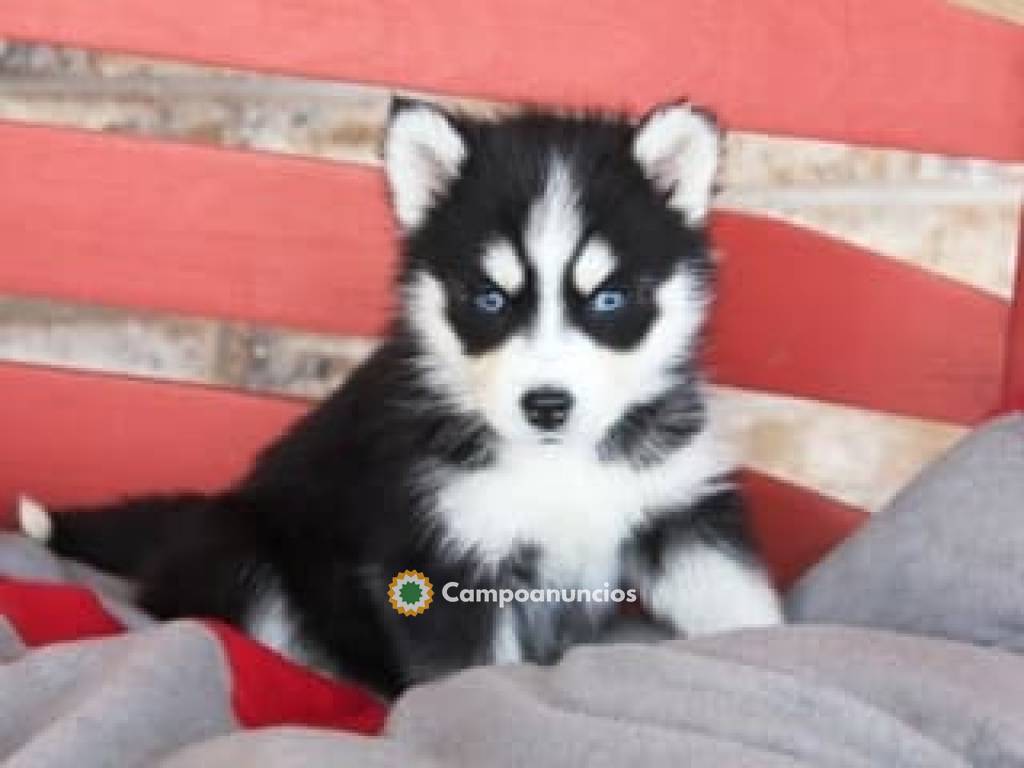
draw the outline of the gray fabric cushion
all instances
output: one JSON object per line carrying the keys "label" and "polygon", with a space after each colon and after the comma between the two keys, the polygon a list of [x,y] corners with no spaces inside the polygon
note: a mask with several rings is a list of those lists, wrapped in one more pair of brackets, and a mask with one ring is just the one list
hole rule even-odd
{"label": "gray fabric cushion", "polygon": [[859,625],[932,635],[1024,652],[1024,414],[1002,417],[976,430],[928,468],[859,531],[802,579],[788,597],[788,611],[792,621]]}

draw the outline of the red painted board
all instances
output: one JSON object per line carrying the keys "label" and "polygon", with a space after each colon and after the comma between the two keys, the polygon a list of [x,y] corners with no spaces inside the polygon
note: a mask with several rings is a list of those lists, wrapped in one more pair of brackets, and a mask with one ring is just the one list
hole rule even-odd
{"label": "red painted board", "polygon": [[86,504],[134,493],[191,489],[206,490],[222,487],[241,474],[257,451],[307,408],[305,404],[195,387],[60,371],[0,363],[0,423],[3,427],[3,448],[0,452],[0,519],[10,514],[17,495],[26,492],[49,504]]}
{"label": "red painted board", "polygon": [[788,588],[809,568],[814,565],[862,524],[867,518],[866,512],[833,499],[753,471],[745,471],[742,475],[743,488],[749,503],[754,537],[776,583],[783,589]]}
{"label": "red painted board", "polygon": [[714,216],[713,229],[722,257],[718,303],[714,306],[709,355],[713,378],[722,384],[795,395],[942,421],[969,424],[985,419],[1000,402],[1009,307],[1005,301],[954,281],[839,241],[779,222],[751,216],[724,213]]}
{"label": "red painted board", "polygon": [[382,329],[389,307],[388,277],[393,265],[394,235],[381,174],[374,169],[269,155],[0,123],[0,230],[4,235],[0,260],[0,292],[223,317],[341,333],[372,334]]}
{"label": "red painted board", "polygon": [[1017,253],[1017,274],[1015,295],[1013,303],[1006,349],[1006,380],[1003,403],[1005,409],[1024,410],[1024,217],[1022,217],[1020,238]]}
{"label": "red painted board", "polygon": [[788,0],[687,0],[649,0],[624,7],[620,0],[493,0],[489,2],[384,0],[174,0],[34,0],[0,4],[0,37],[45,40],[200,60],[247,68],[287,72],[509,100],[602,105],[640,109],[685,94],[719,109],[728,124],[741,129],[1008,159],[1024,159],[1024,100],[1019,98],[1024,52],[1024,29],[936,0],[813,0],[795,5]]}

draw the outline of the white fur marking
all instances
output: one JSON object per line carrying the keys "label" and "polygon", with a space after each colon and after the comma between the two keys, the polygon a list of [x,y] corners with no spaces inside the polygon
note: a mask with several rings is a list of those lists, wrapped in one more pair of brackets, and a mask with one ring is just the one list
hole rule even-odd
{"label": "white fur marking", "polygon": [[516,250],[512,244],[504,240],[496,240],[485,247],[482,263],[482,267],[492,282],[508,295],[513,296],[522,289],[525,279],[523,267],[519,260]]}
{"label": "white fur marking", "polygon": [[742,628],[773,626],[784,622],[778,595],[763,573],[711,547],[696,546],[682,549],[671,563],[666,564],[664,573],[650,588],[648,599],[653,613],[669,622],[680,632],[690,635],[714,633]]}
{"label": "white fur marking", "polygon": [[447,299],[444,287],[436,278],[426,272],[419,272],[406,288],[404,301],[412,326],[429,353],[418,357],[415,361],[430,384],[432,390],[441,396],[446,397],[460,410],[472,412],[478,410],[470,384],[470,361],[463,352],[462,343],[448,321],[446,311]]}
{"label": "white fur marking", "polygon": [[708,118],[694,111],[687,105],[678,105],[655,111],[639,128],[633,144],[633,155],[650,179],[671,195],[669,202],[672,207],[681,213],[688,224],[698,224],[705,219],[709,206],[711,188],[717,171],[720,152],[720,137],[717,129]]}
{"label": "white fur marking", "polygon": [[446,547],[459,554],[471,552],[486,565],[493,566],[523,543],[538,544],[543,553],[542,575],[553,583],[596,589],[618,578],[619,545],[633,527],[645,521],[648,511],[693,502],[714,489],[709,482],[733,466],[726,448],[709,429],[658,464],[640,468],[622,462],[600,463],[592,447],[568,445],[542,446],[526,444],[502,446],[494,466],[473,471],[440,472],[432,481],[437,490],[436,511]]}
{"label": "white fur marking", "polygon": [[616,260],[610,246],[603,240],[599,238],[592,238],[585,246],[576,261],[573,268],[573,281],[578,293],[583,296],[588,296],[604,282],[616,268]]}
{"label": "white fur marking", "polygon": [[385,145],[385,168],[392,193],[394,209],[399,222],[405,231],[413,230],[422,224],[437,196],[443,193],[449,184],[457,175],[466,155],[466,147],[458,132],[442,111],[426,104],[402,108],[393,117],[388,127]]}
{"label": "white fur marking", "polygon": [[246,623],[246,633],[261,644],[298,663],[307,664],[299,640],[297,627],[286,599],[275,587],[267,591],[250,610]]}
{"label": "white fur marking", "polygon": [[518,634],[515,611],[508,606],[499,610],[493,638],[493,664],[513,664],[522,662],[522,649]]}
{"label": "white fur marking", "polygon": [[31,538],[42,543],[48,542],[53,534],[53,522],[46,508],[39,502],[25,495],[19,496],[17,514],[20,528],[22,532]]}
{"label": "white fur marking", "polygon": [[577,207],[577,195],[568,169],[562,160],[556,157],[550,163],[546,187],[542,195],[533,205],[529,213],[524,234],[525,249],[538,277],[538,312],[533,350],[527,354],[538,354],[542,357],[553,358],[560,354],[565,328],[563,317],[562,287],[566,267],[573,255],[582,234],[582,225]]}

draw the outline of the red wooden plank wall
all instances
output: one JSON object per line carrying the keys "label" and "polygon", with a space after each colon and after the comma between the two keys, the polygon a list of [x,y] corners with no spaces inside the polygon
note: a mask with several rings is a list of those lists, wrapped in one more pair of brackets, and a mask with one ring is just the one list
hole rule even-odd
{"label": "red wooden plank wall", "polygon": [[[713,104],[733,128],[1013,160],[1024,159],[1024,99],[1019,98],[1024,55],[1020,29],[934,0],[812,0],[795,9],[790,1],[654,0],[624,8],[617,0],[503,0],[488,3],[331,0],[91,0],[36,0],[0,5],[0,37],[45,40],[490,98],[625,107],[635,111],[683,94]],[[378,172],[365,168],[0,123],[0,292],[217,316],[336,333],[376,334],[389,312],[394,235]],[[736,214],[719,214],[713,225],[725,257],[710,358],[721,382],[949,422],[974,424],[1003,400],[1024,408],[1024,298],[1011,305],[995,297],[793,226]],[[0,508],[19,491],[33,491],[50,503],[99,501],[113,494],[217,486],[240,473],[253,452],[305,408],[300,403],[173,385],[0,364],[0,418],[9,441],[0,455]],[[789,581],[862,519],[863,512],[775,480],[750,474],[757,521],[780,582]]]}
{"label": "red wooden plank wall", "polygon": [[492,0],[488,2],[389,0],[96,0],[34,0],[0,4],[0,36],[45,40],[215,62],[247,68],[297,73],[503,99],[645,108],[684,93],[716,105],[729,125],[744,129],[1007,159],[1024,159],[1024,100],[1019,98],[1024,53],[1020,28],[937,0],[812,0],[795,5],[789,0],[647,0],[625,6],[618,0]]}
{"label": "red wooden plank wall", "polygon": [[[322,331],[371,334],[385,327],[395,239],[378,172],[363,168],[22,126],[0,125],[0,224],[9,253],[32,255],[0,259],[0,287],[6,292],[245,319]],[[720,382],[948,421],[972,424],[998,404],[1008,309],[1007,303],[962,285],[787,224],[735,214],[717,214],[713,228],[724,257],[720,303],[716,311],[711,360]]]}

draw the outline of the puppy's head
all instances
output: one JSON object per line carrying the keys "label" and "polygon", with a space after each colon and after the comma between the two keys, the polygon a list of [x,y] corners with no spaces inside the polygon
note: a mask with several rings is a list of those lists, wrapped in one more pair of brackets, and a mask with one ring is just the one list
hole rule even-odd
{"label": "puppy's head", "polygon": [[428,385],[459,409],[481,416],[502,440],[595,445],[632,410],[658,398],[677,383],[678,370],[690,356],[704,315],[711,267],[703,226],[719,155],[720,135],[712,118],[684,104],[661,107],[636,124],[620,118],[532,113],[491,122],[455,116],[427,103],[401,101],[392,110],[385,143],[385,163],[395,213],[403,233],[402,323],[416,341]]}

